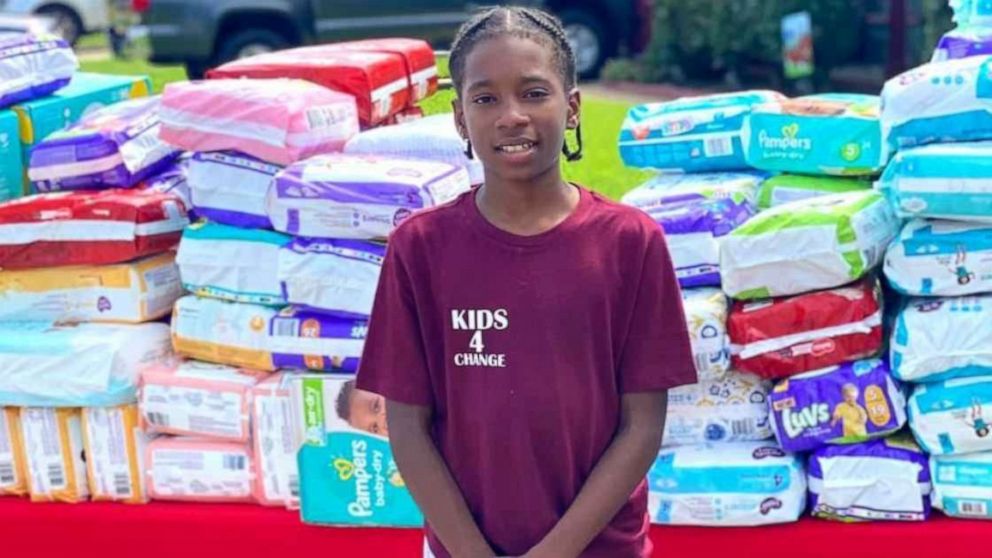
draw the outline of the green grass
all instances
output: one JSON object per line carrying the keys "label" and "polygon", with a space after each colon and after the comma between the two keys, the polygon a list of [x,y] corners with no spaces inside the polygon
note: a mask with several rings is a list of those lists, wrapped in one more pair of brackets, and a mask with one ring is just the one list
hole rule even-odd
{"label": "green grass", "polygon": [[187,79],[185,68],[181,66],[170,66],[154,65],[142,60],[105,59],[103,60],[84,60],[80,62],[82,71],[88,72],[121,75],[146,75],[151,77],[154,93],[160,93],[166,84],[177,81],[183,81]]}
{"label": "green grass", "polygon": [[76,49],[81,51],[86,50],[109,49],[109,40],[106,33],[91,33],[80,37],[75,46]]}

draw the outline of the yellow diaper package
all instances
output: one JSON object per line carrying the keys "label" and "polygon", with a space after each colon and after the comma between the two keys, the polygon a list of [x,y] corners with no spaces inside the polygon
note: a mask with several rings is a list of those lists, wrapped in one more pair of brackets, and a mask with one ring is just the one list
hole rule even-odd
{"label": "yellow diaper package", "polygon": [[82,426],[86,460],[86,470],[89,487],[94,501],[119,501],[127,503],[144,503],[148,501],[144,478],[144,450],[150,437],[140,429],[137,404],[131,404],[116,407],[100,408],[87,408],[82,410]]}
{"label": "yellow diaper package", "polygon": [[0,495],[11,495],[20,496],[28,493],[28,487],[20,428],[19,411],[15,408],[0,408]]}
{"label": "yellow diaper package", "polygon": [[21,409],[20,416],[25,458],[31,500],[37,502],[56,501],[70,503],[76,503],[88,499],[89,492],[83,455],[83,446],[80,409],[29,407]]}

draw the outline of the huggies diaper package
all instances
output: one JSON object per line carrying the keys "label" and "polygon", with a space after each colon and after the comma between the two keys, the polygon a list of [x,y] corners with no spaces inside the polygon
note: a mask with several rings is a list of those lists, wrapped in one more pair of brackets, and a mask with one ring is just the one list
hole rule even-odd
{"label": "huggies diaper package", "polygon": [[28,494],[28,481],[20,421],[20,410],[14,407],[0,408],[0,496],[7,495],[21,496]]}
{"label": "huggies diaper package", "polygon": [[145,457],[147,490],[151,499],[202,502],[252,502],[254,497],[255,468],[251,451],[247,444],[192,437],[173,437],[163,436],[155,439],[148,444]]}
{"label": "huggies diaper package", "polygon": [[79,409],[62,409],[27,407],[21,409],[20,418],[31,500],[37,502],[56,501],[70,503],[76,503],[86,500],[90,495],[84,458],[84,448]]}
{"label": "huggies diaper package", "polygon": [[992,224],[969,223],[954,221],[914,219],[906,224],[897,239],[893,241],[886,252],[883,269],[890,285],[901,294],[923,296],[956,296],[992,292]]}
{"label": "huggies diaper package", "polygon": [[982,452],[963,455],[943,456],[931,456],[930,465],[933,484],[932,500],[934,506],[950,516],[971,519],[992,519],[992,452]]}
{"label": "huggies diaper package", "polygon": [[86,408],[82,410],[82,424],[86,461],[87,475],[93,500],[108,500],[129,503],[147,503],[144,473],[145,447],[151,438],[139,427],[138,405],[130,404],[124,406],[100,408]]}
{"label": "huggies diaper package", "polygon": [[764,440],[772,437],[769,416],[767,395],[771,386],[769,382],[752,375],[730,372],[724,379],[677,387],[668,391],[668,406],[663,445],[669,446],[698,444],[708,442]]}
{"label": "huggies diaper package", "polygon": [[289,303],[316,310],[343,312],[355,314],[370,315],[385,254],[385,246],[378,243],[354,240],[331,240],[296,238],[278,250],[277,275]]}
{"label": "huggies diaper package", "polygon": [[256,499],[263,505],[284,506],[291,509],[299,509],[300,478],[297,463],[298,442],[294,432],[294,417],[292,411],[292,390],[293,374],[278,373],[256,384],[252,389],[252,435],[257,473]]}
{"label": "huggies diaper package", "polygon": [[196,152],[189,162],[188,181],[193,207],[198,215],[220,224],[246,228],[271,229],[272,225],[266,212],[266,198],[275,176],[284,167],[242,153],[230,151]]}
{"label": "huggies diaper package", "polygon": [[172,319],[172,340],[176,353],[190,358],[238,367],[269,371],[275,370],[268,340],[268,330],[270,322],[277,315],[277,310],[266,306],[228,302],[217,299],[188,296],[179,299],[176,303]]}
{"label": "huggies diaper package", "polygon": [[977,376],[917,385],[910,399],[908,408],[910,425],[921,447],[931,455],[954,455],[992,450],[992,376]]}
{"label": "huggies diaper package", "polygon": [[951,298],[914,298],[901,311],[894,326],[890,346],[893,375],[901,380],[917,382],[930,382],[960,377],[992,374],[992,294]]}

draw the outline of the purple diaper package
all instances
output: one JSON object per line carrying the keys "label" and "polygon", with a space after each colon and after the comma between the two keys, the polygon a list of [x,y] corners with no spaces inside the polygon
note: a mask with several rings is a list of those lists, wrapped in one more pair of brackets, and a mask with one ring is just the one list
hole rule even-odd
{"label": "purple diaper package", "polygon": [[146,97],[126,101],[105,107],[90,114],[68,129],[53,133],[32,149],[28,175],[40,193],[66,190],[122,188],[131,187],[167,168],[182,152],[161,141],[158,136],[160,98]]}
{"label": "purple diaper package", "polygon": [[278,369],[286,368],[307,369],[321,371],[333,371],[356,372],[363,348],[368,327],[368,317],[344,313],[320,312],[293,306],[279,312],[270,322],[268,346],[271,353],[274,367]]}
{"label": "purple diaper package", "polygon": [[782,448],[791,452],[809,451],[827,444],[852,444],[886,436],[900,429],[906,422],[906,399],[902,384],[892,377],[887,363],[879,359],[869,359],[818,370],[791,377],[776,384],[769,396],[773,430]]}
{"label": "purple diaper package", "polygon": [[70,45],[65,41],[54,36],[44,36],[25,33],[0,38],[0,109],[16,104],[29,101],[49,95],[69,84],[72,76],[79,67],[78,61]]}
{"label": "purple diaper package", "polygon": [[196,222],[199,218],[193,209],[191,194],[187,179],[187,172],[192,153],[184,153],[169,165],[157,174],[148,178],[144,183],[144,189],[174,196],[181,201],[187,210],[187,214],[190,222]]}
{"label": "purple diaper package", "polygon": [[243,153],[232,151],[198,152],[193,155],[188,172],[188,180],[194,207],[198,214],[216,223],[243,228],[271,229],[272,225],[266,212],[266,197],[277,173],[284,169],[279,165],[270,163]]}

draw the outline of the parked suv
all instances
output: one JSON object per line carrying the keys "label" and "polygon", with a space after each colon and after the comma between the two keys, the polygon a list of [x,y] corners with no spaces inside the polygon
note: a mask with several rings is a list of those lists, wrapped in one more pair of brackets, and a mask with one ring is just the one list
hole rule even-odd
{"label": "parked suv", "polygon": [[[293,46],[366,38],[397,36],[423,38],[438,48],[448,48],[457,28],[480,4],[462,0],[376,0],[224,0],[131,0],[133,9],[142,14],[142,22],[150,42],[152,63],[184,63],[191,78],[200,78],[208,68],[236,59]],[[607,58],[620,54],[640,51],[646,46],[650,31],[650,0],[517,0],[510,3],[538,6],[556,13],[562,20],[576,52],[579,73],[583,77],[595,77]]]}
{"label": "parked suv", "polygon": [[54,20],[54,31],[70,43],[74,45],[82,34],[96,32],[105,30],[108,25],[108,0],[0,0],[0,12],[5,12],[13,14],[30,14],[44,16]]}

